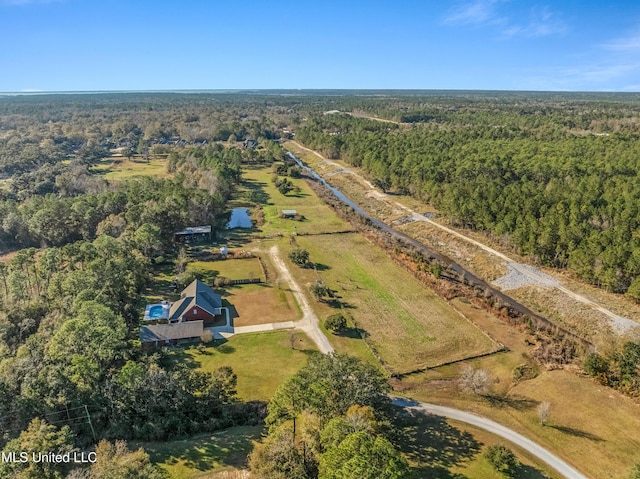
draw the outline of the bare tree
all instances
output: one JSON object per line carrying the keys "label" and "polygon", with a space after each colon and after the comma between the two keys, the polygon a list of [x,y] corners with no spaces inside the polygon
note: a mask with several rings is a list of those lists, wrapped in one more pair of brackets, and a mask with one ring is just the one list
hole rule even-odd
{"label": "bare tree", "polygon": [[543,401],[545,402],[540,403],[537,409],[538,417],[540,421],[540,423],[544,426],[548,421],[550,417],[550,403],[547,401]]}
{"label": "bare tree", "polygon": [[462,370],[459,380],[459,385],[462,390],[468,392],[482,396],[486,396],[491,393],[493,380],[489,371],[485,369],[477,369],[467,364]]}
{"label": "bare tree", "polygon": [[206,343],[210,343],[214,338],[214,336],[211,330],[205,329],[207,330],[204,330],[201,336],[201,341],[206,344]]}

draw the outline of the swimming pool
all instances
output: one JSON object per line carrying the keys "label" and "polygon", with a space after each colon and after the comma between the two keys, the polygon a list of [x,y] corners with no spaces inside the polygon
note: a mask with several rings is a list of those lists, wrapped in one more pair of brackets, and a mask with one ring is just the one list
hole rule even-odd
{"label": "swimming pool", "polygon": [[149,320],[166,319],[169,317],[170,308],[170,304],[167,302],[156,304],[148,304],[145,309],[144,318],[145,320]]}

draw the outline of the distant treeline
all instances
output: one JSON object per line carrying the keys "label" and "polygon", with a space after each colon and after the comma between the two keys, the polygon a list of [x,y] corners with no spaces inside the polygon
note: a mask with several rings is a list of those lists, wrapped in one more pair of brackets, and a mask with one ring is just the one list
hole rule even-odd
{"label": "distant treeline", "polygon": [[484,108],[468,109],[457,116],[442,112],[442,120],[410,128],[342,115],[314,116],[297,130],[297,140],[333,158],[340,158],[367,171],[380,188],[409,194],[431,202],[461,226],[488,231],[495,236],[507,238],[520,253],[534,256],[544,264],[570,268],[585,280],[612,291],[625,292],[640,300],[640,212],[638,202],[640,195],[640,122],[635,119],[637,105],[609,105],[596,111],[590,104],[557,106],[548,105],[527,115],[516,106],[487,103]]}

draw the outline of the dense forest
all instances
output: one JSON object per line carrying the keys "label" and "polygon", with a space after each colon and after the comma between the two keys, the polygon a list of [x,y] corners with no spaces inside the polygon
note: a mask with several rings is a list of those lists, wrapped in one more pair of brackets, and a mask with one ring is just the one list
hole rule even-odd
{"label": "dense forest", "polygon": [[[230,135],[269,135],[260,129],[260,120],[231,124],[231,116],[212,110],[210,123],[204,121],[191,130],[197,106],[159,100],[159,104],[103,98],[103,103],[80,97],[70,102],[57,98],[0,101],[0,167],[3,177],[0,204],[0,251],[8,254],[0,263],[0,442],[4,453],[46,449],[68,451],[100,442],[101,460],[82,473],[84,478],[131,477],[162,477],[143,451],[131,453],[119,440],[163,440],[259,420],[250,404],[246,406],[235,397],[236,374],[227,367],[208,374],[168,360],[165,350],[149,354],[142,351],[138,339],[141,294],[150,281],[154,265],[176,254],[172,233],[192,224],[211,224],[215,231],[224,225],[226,203],[240,176],[240,162],[253,160],[253,153],[200,140],[201,130],[210,126],[227,141]],[[168,169],[166,177],[138,177],[109,182],[94,171],[95,164],[117,151],[125,155],[164,155]],[[0,464],[1,477],[66,477],[71,465]],[[163,109],[162,114],[142,114],[138,120],[135,112]]]}
{"label": "dense forest", "polygon": [[[227,367],[210,374],[171,363],[167,351],[145,353],[137,340],[141,314],[140,299],[155,267],[177,256],[172,233],[189,225],[211,224],[215,232],[224,226],[226,205],[241,177],[241,166],[283,158],[277,140],[294,136],[305,145],[364,169],[380,189],[410,194],[432,203],[459,226],[486,231],[543,263],[572,270],[590,283],[640,299],[640,128],[638,95],[441,92],[273,92],[238,94],[140,94],[41,95],[0,98],[0,342],[0,448],[6,452],[30,449],[35,444],[65,450],[97,443],[103,459],[81,478],[162,477],[143,451],[129,452],[119,440],[163,440],[263,420],[255,406],[237,400],[235,373]],[[268,408],[269,435],[250,457],[251,467],[265,477],[348,477],[342,465],[402,478],[408,466],[389,441],[387,382],[376,370],[344,356],[311,358],[309,365],[280,387]],[[96,167],[115,155],[149,162],[149,157],[166,159],[166,175],[107,180]],[[617,361],[593,356],[593,374],[603,376],[603,382],[637,388],[637,379],[629,373],[640,357],[634,348]],[[1,477],[66,477],[65,469],[29,471],[26,466],[1,464]],[[242,148],[242,140],[259,139],[262,149]],[[117,467],[126,463],[136,475]],[[384,118],[394,122],[375,121],[364,116]]]}
{"label": "dense forest", "polygon": [[[640,194],[640,123],[637,119],[640,103],[577,102],[573,103],[535,102],[453,102],[445,109],[435,104],[409,116],[420,123],[397,125],[340,114],[313,116],[296,131],[296,138],[307,146],[320,150],[332,158],[340,158],[367,171],[379,188],[410,194],[433,204],[460,226],[482,230],[507,241],[520,253],[532,256],[544,264],[571,269],[583,279],[611,291],[624,292],[640,300],[640,240],[638,236],[640,221],[637,199]],[[398,119],[409,120],[403,113]]]}

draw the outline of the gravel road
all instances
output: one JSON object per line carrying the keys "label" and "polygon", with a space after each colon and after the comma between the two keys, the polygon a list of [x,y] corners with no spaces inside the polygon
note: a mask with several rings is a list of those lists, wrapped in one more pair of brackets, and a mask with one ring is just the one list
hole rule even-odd
{"label": "gravel road", "polygon": [[588,479],[588,478],[564,461],[549,451],[516,432],[501,425],[489,419],[467,412],[447,407],[424,403],[402,398],[394,398],[393,404],[400,407],[421,411],[430,414],[441,416],[476,426],[498,436],[502,437],[519,446],[550,466],[564,477],[568,479]]}
{"label": "gravel road", "polygon": [[[373,196],[392,205],[394,205],[410,214],[415,221],[422,221],[453,235],[499,258],[505,262],[509,272],[507,276],[512,272],[512,277],[505,279],[507,289],[515,289],[508,286],[515,284],[516,281],[524,284],[534,284],[554,288],[575,300],[585,304],[607,316],[612,327],[621,334],[628,332],[633,329],[640,327],[639,323],[628,318],[616,314],[596,302],[565,287],[557,280],[532,266],[519,263],[500,252],[484,244],[430,219],[393,200],[390,196],[377,190],[371,183],[353,170],[348,169],[349,173],[367,185]],[[343,168],[340,164],[324,157],[319,153],[305,147],[294,141],[297,146],[304,150],[312,153],[327,163],[337,168]]]}
{"label": "gravel road", "polygon": [[319,320],[313,311],[309,304],[305,293],[300,287],[290,273],[286,264],[280,256],[278,247],[274,245],[269,249],[269,253],[278,273],[279,280],[283,281],[287,283],[303,313],[303,318],[295,323],[297,329],[304,331],[314,342],[323,354],[328,354],[335,351],[319,327]]}

